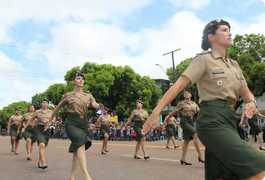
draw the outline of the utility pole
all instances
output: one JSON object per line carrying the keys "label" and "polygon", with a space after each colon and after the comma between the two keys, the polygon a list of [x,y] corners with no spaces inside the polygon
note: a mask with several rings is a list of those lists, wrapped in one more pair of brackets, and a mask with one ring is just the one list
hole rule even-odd
{"label": "utility pole", "polygon": [[[173,84],[177,81],[176,72],[175,64],[174,59],[174,52],[181,50],[181,48],[174,50],[166,53],[162,55],[164,56],[170,54],[171,54],[172,58],[173,73],[173,79],[174,77]],[[176,107],[179,101],[178,95],[175,99],[176,105]],[[178,112],[177,115],[178,119],[180,117]]]}
{"label": "utility pole", "polygon": [[176,72],[174,58],[174,52],[181,50],[181,48],[174,50],[167,53],[163,54],[163,56],[170,54],[171,54],[172,58],[173,74],[174,82],[175,83],[177,79],[176,76]]}

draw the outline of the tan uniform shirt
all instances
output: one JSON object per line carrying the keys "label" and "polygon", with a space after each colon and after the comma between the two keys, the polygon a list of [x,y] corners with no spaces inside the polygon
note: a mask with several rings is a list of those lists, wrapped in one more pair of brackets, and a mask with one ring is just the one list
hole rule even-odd
{"label": "tan uniform shirt", "polygon": [[180,101],[176,108],[176,111],[180,111],[183,116],[194,116],[195,113],[198,112],[199,107],[198,106],[195,102],[191,101],[189,102],[185,100],[184,101]]}
{"label": "tan uniform shirt", "polygon": [[18,125],[21,123],[22,116],[20,115],[12,115],[9,119],[10,126],[11,125],[15,124]]}
{"label": "tan uniform shirt", "polygon": [[[29,113],[25,113],[27,114],[24,114],[22,118],[21,123],[25,122],[25,125],[30,119],[31,121],[31,119],[33,115],[32,113],[32,115]],[[30,126],[36,126],[37,118],[36,118],[32,121],[31,122],[29,125]]]}
{"label": "tan uniform shirt", "polygon": [[238,64],[236,61],[229,58],[222,58],[217,52],[213,51],[212,52],[197,56],[191,63],[182,75],[187,77],[190,80],[192,84],[197,83],[198,90],[200,98],[200,103],[204,101],[208,101],[215,100],[219,99],[226,100],[233,102],[237,101],[239,97],[239,89],[243,87],[247,86],[246,81]]}
{"label": "tan uniform shirt", "polygon": [[48,123],[51,116],[53,112],[54,111],[52,111],[48,109],[48,111],[47,112],[43,112],[40,108],[39,110],[36,110],[31,118],[32,122],[33,121],[37,118],[36,126],[37,125],[46,125]]}
{"label": "tan uniform shirt", "polygon": [[111,120],[109,115],[100,115],[97,121],[99,123],[102,125],[109,125],[111,121]]}
{"label": "tan uniform shirt", "polygon": [[[176,117],[171,117],[171,118],[167,120],[168,121],[164,123],[166,124],[177,124],[177,122],[175,118]],[[169,115],[164,118],[167,119],[167,118]]]}
{"label": "tan uniform shirt", "polygon": [[148,115],[147,111],[146,111],[143,109],[140,110],[138,109],[135,110],[134,109],[130,117],[130,118],[134,119],[136,121],[146,121],[148,117]]}
{"label": "tan uniform shirt", "polygon": [[83,93],[80,98],[75,95],[74,91],[73,91],[66,93],[61,100],[58,105],[59,106],[64,107],[62,106],[67,105],[67,112],[69,113],[82,115],[86,115],[87,113],[88,108],[90,104],[91,104],[96,101],[92,95],[92,94],[84,92]]}

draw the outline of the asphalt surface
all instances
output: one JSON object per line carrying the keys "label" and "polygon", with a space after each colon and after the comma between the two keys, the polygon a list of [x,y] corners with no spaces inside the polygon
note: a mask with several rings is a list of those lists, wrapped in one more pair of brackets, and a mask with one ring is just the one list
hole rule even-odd
{"label": "asphalt surface", "polygon": [[[88,168],[88,172],[93,180],[177,180],[204,180],[204,165],[198,162],[198,155],[191,141],[187,155],[187,161],[193,164],[190,166],[180,165],[181,153],[182,152],[181,148],[174,150],[171,142],[172,149],[166,149],[165,146],[166,141],[147,142],[147,152],[152,157],[148,160],[141,159],[139,160],[133,159],[133,156],[136,142],[113,141],[109,141],[108,154],[106,155],[101,155],[101,151],[102,141],[93,141],[92,147],[86,151]],[[49,145],[46,150],[46,162],[49,168],[44,170],[37,168],[38,160],[38,147],[35,143],[31,161],[27,161],[26,156],[25,141],[21,139],[18,151],[18,156],[11,153],[10,136],[0,136],[0,180],[45,180],[65,180],[69,179],[70,169],[71,171],[72,154],[68,153],[68,149],[70,142],[69,140],[62,140],[60,139],[50,140]],[[75,176],[75,180],[82,180],[83,176],[79,166]],[[144,157],[140,148],[140,150],[139,156]],[[182,142],[176,142],[182,146]],[[202,150],[204,154],[204,149],[202,145]]]}

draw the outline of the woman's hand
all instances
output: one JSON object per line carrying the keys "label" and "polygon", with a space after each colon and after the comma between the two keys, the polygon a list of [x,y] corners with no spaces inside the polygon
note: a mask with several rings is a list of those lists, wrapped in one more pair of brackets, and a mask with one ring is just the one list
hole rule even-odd
{"label": "woman's hand", "polygon": [[152,129],[156,129],[159,122],[159,114],[156,114],[154,111],[147,120],[143,127],[143,131],[142,131],[144,135],[148,134],[148,132]]}
{"label": "woman's hand", "polygon": [[49,121],[45,126],[44,128],[44,132],[45,131],[50,128],[51,124]]}
{"label": "woman's hand", "polygon": [[255,113],[256,107],[257,109],[255,102],[248,102],[250,103],[246,103],[244,113],[248,119],[251,119],[252,117]]}

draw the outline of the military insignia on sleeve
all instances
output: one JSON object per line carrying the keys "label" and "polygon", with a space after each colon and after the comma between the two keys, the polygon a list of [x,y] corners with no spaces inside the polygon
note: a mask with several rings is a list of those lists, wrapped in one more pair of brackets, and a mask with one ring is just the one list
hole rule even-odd
{"label": "military insignia on sleeve", "polygon": [[217,85],[220,86],[222,85],[222,81],[217,81]]}

